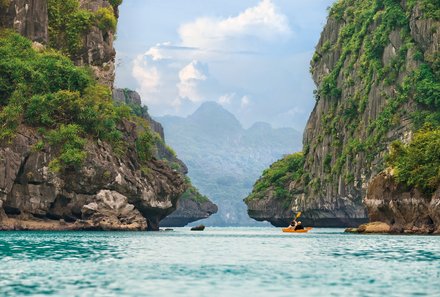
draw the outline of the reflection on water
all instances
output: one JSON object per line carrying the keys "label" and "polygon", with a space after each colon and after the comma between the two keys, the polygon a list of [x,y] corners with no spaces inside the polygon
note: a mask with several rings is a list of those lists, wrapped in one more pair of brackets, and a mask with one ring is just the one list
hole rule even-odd
{"label": "reflection on water", "polygon": [[317,229],[308,234],[284,234],[275,228],[209,228],[206,232],[194,233],[182,228],[172,232],[146,233],[98,232],[0,232],[0,296],[27,296],[32,295],[49,296],[177,296],[291,296],[298,293],[304,296],[408,296],[413,295],[440,296],[438,281],[440,277],[440,237],[430,236],[407,236],[359,235],[345,234],[339,229]]}

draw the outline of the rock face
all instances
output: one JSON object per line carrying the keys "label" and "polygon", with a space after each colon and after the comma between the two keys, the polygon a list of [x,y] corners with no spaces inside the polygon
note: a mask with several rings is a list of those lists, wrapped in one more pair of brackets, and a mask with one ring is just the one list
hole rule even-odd
{"label": "rock face", "polygon": [[[288,189],[291,193],[290,199],[281,199],[276,197],[276,191],[272,188],[268,190],[262,199],[255,199],[245,202],[248,206],[248,215],[258,221],[268,221],[273,225],[277,227],[287,227],[298,211],[305,209],[304,205],[307,198],[302,185],[298,182],[291,182]],[[301,221],[305,226],[324,227],[345,227],[350,226],[354,227],[367,221],[364,216],[364,210],[353,207],[352,203],[346,200],[344,206],[341,202],[339,205],[340,209],[331,211],[324,209],[306,210],[301,217]]]}
{"label": "rock face", "polygon": [[[207,198],[201,195],[195,187],[190,187],[180,198],[177,203],[177,207],[175,211],[160,222],[160,226],[165,227],[182,227],[192,222],[207,218],[213,214],[217,213],[218,207]],[[156,132],[162,141],[157,142],[157,149],[156,158],[164,161],[171,165],[171,167],[177,170],[182,174],[188,174],[188,170],[185,164],[166,146],[164,129],[160,123],[151,118],[146,107],[142,106],[141,97],[137,92],[126,89],[114,89],[113,94],[114,101],[124,103],[135,108],[139,116],[140,116],[148,121],[152,130]]]}
{"label": "rock face", "polygon": [[165,134],[162,125],[158,122],[152,119],[148,112],[148,108],[142,105],[142,104],[140,95],[135,91],[130,90],[126,89],[113,89],[113,97],[114,101],[124,103],[135,108],[140,116],[148,121],[152,130],[157,133],[162,141],[157,144],[157,158],[166,160],[172,164],[176,164],[176,168],[178,167],[180,172],[184,174],[188,174],[188,170],[185,164],[179,159],[175,155],[165,144]]}
{"label": "rock face", "polygon": [[[108,29],[103,30],[97,26],[91,26],[90,30],[84,36],[83,47],[78,54],[73,57],[74,62],[78,65],[87,65],[91,66],[95,73],[95,75],[100,83],[113,87],[115,76],[115,60],[116,52],[113,46],[115,35],[116,32]],[[112,6],[107,0],[80,0],[80,7],[88,10],[94,12],[101,8],[106,8]],[[117,18],[118,14],[118,7],[114,7],[114,12]]]}
{"label": "rock face", "polygon": [[[57,158],[58,153],[56,148],[45,145],[43,132],[21,123],[10,141],[0,141],[0,229],[55,230],[158,230],[160,221],[176,209],[178,199],[187,190],[188,182],[183,175],[188,171],[184,164],[173,155],[163,142],[163,131],[158,123],[154,122],[146,112],[142,116],[148,120],[152,129],[161,135],[162,139],[155,139],[156,153],[149,161],[141,160],[136,147],[136,142],[140,134],[145,132],[146,127],[126,118],[119,123],[117,129],[122,135],[125,150],[116,152],[108,143],[93,139],[89,134],[84,151],[87,157],[80,167],[70,167],[57,171],[49,169],[50,162]],[[34,41],[48,45],[54,36],[48,36],[50,22],[47,1],[33,0],[8,0],[0,2],[0,26],[13,29]],[[73,61],[78,65],[90,65],[101,83],[112,87],[114,78],[114,56],[113,39],[114,33],[111,29],[101,29],[94,22],[82,36],[82,47],[76,54],[68,53]],[[79,7],[90,12],[96,12],[101,8],[110,8],[110,2],[103,0],[78,0]],[[117,17],[117,7],[107,10],[113,11]],[[45,48],[39,45],[34,48]]]}
{"label": "rock face", "polygon": [[148,112],[148,108],[142,104],[141,96],[135,91],[127,89],[113,89],[113,98],[116,102],[120,102],[128,104],[130,106],[137,106],[141,116],[147,120],[150,124],[151,128],[165,141],[165,135],[163,126],[158,122],[152,119]]}
{"label": "rock face", "polygon": [[135,229],[136,230],[145,230],[147,227],[147,221],[135,207],[134,205],[128,203],[128,198],[121,194],[115,191],[105,190],[101,190],[96,196],[93,202],[83,206],[81,210],[82,214],[82,219],[88,221],[92,222],[92,228],[107,230],[121,229],[121,228],[129,230]]}
{"label": "rock face", "polygon": [[[41,137],[34,129],[24,126],[19,128],[17,136],[12,143],[0,145],[0,204],[8,218],[20,221],[29,221],[42,220],[46,222],[63,220],[68,224],[60,229],[139,230],[157,230],[160,220],[175,210],[177,201],[187,186],[183,176],[160,161],[154,159],[148,163],[148,172],[143,171],[139,160],[131,145],[125,156],[116,157],[110,146],[105,143],[91,141],[86,145],[87,159],[79,170],[67,169],[59,173],[54,173],[49,170],[49,163],[55,156],[49,147],[39,151],[35,150],[34,146]],[[136,136],[136,126],[128,121],[124,132],[127,143],[133,144]],[[16,224],[12,227],[7,224],[2,228],[19,228]]]}
{"label": "rock face", "polygon": [[[395,140],[410,141],[415,124],[414,114],[432,111],[432,107],[423,105],[408,90],[415,87],[408,87],[414,74],[424,65],[434,65],[438,55],[440,35],[440,23],[425,13],[419,1],[375,4],[374,0],[357,2],[339,1],[333,7],[316,49],[311,65],[311,72],[318,89],[316,95],[317,102],[310,116],[304,132],[304,173],[299,180],[287,182],[285,186],[291,196],[291,201],[277,202],[269,189],[263,200],[248,202],[250,216],[259,220],[267,220],[276,225],[287,225],[293,214],[298,211],[303,211],[302,220],[309,225],[320,226],[355,226],[368,220],[367,209],[362,201],[372,180],[385,168],[384,156],[388,152],[389,144]],[[383,41],[379,42],[378,36],[383,36]],[[387,25],[383,20],[391,20]]]}
{"label": "rock face", "polygon": [[364,201],[367,208],[370,220],[384,222],[391,226],[390,232],[399,233],[405,232],[406,233],[440,233],[440,188],[431,196],[426,195],[415,189],[407,189],[395,182],[394,178],[390,172],[383,172],[376,176],[369,185],[368,191]]}
{"label": "rock face", "polygon": [[[249,216],[258,221],[269,221],[273,226],[280,227],[287,227],[294,216],[290,209],[285,206],[282,200],[277,199],[273,197],[273,193],[269,193],[262,199],[255,200],[247,202],[248,208],[248,212]],[[308,227],[311,224],[305,222]]]}
{"label": "rock face", "polygon": [[5,3],[0,5],[0,26],[3,27],[12,28],[22,35],[34,41],[41,43],[48,43],[48,21],[47,0],[7,0],[0,3]]}
{"label": "rock face", "polygon": [[160,222],[160,227],[183,227],[192,222],[207,218],[213,214],[217,213],[218,208],[215,204],[210,201],[206,201],[200,202],[196,200],[190,199],[179,199],[177,203],[177,208],[175,212],[168,216]]}
{"label": "rock face", "polygon": [[[50,22],[48,15],[48,9],[47,0],[4,0],[0,6],[0,27],[4,27],[13,29],[24,36],[32,40],[40,43],[47,44],[55,36],[49,36],[48,29]],[[82,36],[82,48],[71,57],[75,64],[80,66],[87,65],[92,68],[98,81],[102,84],[113,87],[115,75],[115,57],[116,53],[113,45],[115,32],[110,29],[102,29],[93,24]],[[93,12],[97,11],[101,8],[107,8],[112,6],[109,1],[103,0],[79,0],[80,8]],[[114,12],[117,18],[118,14],[117,7],[114,7]]]}

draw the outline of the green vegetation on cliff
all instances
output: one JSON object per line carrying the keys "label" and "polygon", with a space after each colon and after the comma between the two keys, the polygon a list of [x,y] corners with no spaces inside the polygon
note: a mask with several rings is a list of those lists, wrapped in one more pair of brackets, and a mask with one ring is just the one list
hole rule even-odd
{"label": "green vegetation on cliff", "polygon": [[[336,44],[332,45],[333,51],[340,52],[337,62],[331,73],[324,78],[317,94],[319,100],[331,100],[334,107],[323,118],[324,134],[317,139],[322,141],[326,135],[332,135],[333,147],[341,147],[341,153],[330,160],[331,170],[327,170],[328,175],[327,180],[336,180],[339,175],[349,177],[350,173],[344,165],[361,153],[366,155],[367,162],[371,163],[385,150],[389,131],[399,126],[402,118],[411,117],[415,130],[428,123],[435,126],[440,125],[440,85],[438,69],[440,59],[438,55],[426,55],[411,36],[409,22],[411,12],[418,4],[427,19],[439,13],[439,1],[411,1],[405,6],[398,1],[388,0],[370,0],[361,2],[339,1],[330,9],[330,17],[344,22]],[[366,127],[363,123],[363,115],[371,99],[372,88],[383,90],[380,96],[386,96],[386,105],[377,117],[370,120]],[[385,49],[390,43],[392,33],[398,41],[394,40],[397,51],[394,57],[385,58]],[[402,107],[413,99],[418,105],[415,111],[410,114]],[[341,103],[342,89],[348,90],[356,84],[353,95],[344,94],[345,100]],[[344,137],[345,145],[340,140],[340,130],[348,130]],[[412,59],[415,64],[415,69],[408,69]],[[311,64],[319,62],[319,55]],[[318,51],[324,51],[324,45]],[[367,134],[362,139],[358,136]],[[391,88],[392,92],[386,90]]]}
{"label": "green vegetation on cliff", "polygon": [[10,3],[10,0],[0,0],[0,9],[4,9],[8,7]]}
{"label": "green vegetation on cliff", "polygon": [[115,32],[117,23],[114,10],[122,1],[111,1],[112,6],[100,8],[95,12],[80,8],[79,0],[67,0],[63,1],[55,0],[48,0],[49,29],[50,43],[51,46],[60,50],[64,53],[73,56],[77,54],[80,49],[84,47],[84,36],[88,33],[92,26],[96,26],[103,31],[110,31]]}
{"label": "green vegetation on cliff", "polygon": [[264,171],[262,177],[255,183],[253,191],[246,199],[248,201],[261,198],[265,196],[269,190],[273,190],[275,198],[284,199],[289,198],[289,193],[287,189],[290,182],[300,180],[303,175],[304,157],[303,153],[295,153],[284,157],[284,158],[272,164],[269,168]]}
{"label": "green vegetation on cliff", "polygon": [[409,187],[416,187],[429,194],[435,191],[440,185],[440,129],[432,129],[426,128],[416,133],[410,143],[406,145],[399,141],[394,142],[391,147],[391,151],[388,160],[389,165],[396,171],[394,173],[397,181],[404,184]]}
{"label": "green vegetation on cliff", "polygon": [[109,2],[113,7],[117,7],[122,4],[123,0],[109,0]]}
{"label": "green vegetation on cliff", "polygon": [[192,200],[198,203],[203,203],[210,202],[209,198],[206,196],[201,194],[198,190],[198,189],[194,187],[191,183],[191,182],[188,177],[187,180],[188,188],[186,191],[180,198],[182,200]]}
{"label": "green vegetation on cliff", "polygon": [[423,17],[426,19],[440,20],[440,6],[439,1],[435,0],[407,0],[407,4],[409,9],[412,9],[418,4],[420,8],[423,13]]}
{"label": "green vegetation on cliff", "polygon": [[59,157],[50,162],[49,167],[53,172],[58,172],[67,167],[79,168],[81,166],[87,155],[84,148],[86,141],[83,137],[84,133],[83,129],[79,126],[74,124],[64,125],[62,124],[60,127],[51,131],[47,135],[47,140],[50,145],[60,150]]}
{"label": "green vegetation on cliff", "polygon": [[153,150],[155,143],[155,138],[153,134],[148,130],[146,130],[146,131],[139,135],[138,139],[136,141],[136,149],[138,153],[140,159],[145,162],[149,160],[153,157]]}
{"label": "green vegetation on cliff", "polygon": [[143,119],[135,117],[129,107],[125,105],[117,105],[113,103],[110,89],[96,83],[88,69],[75,66],[71,60],[57,52],[49,49],[42,52],[38,52],[32,48],[32,42],[18,34],[7,31],[0,31],[0,38],[0,108],[0,139],[3,141],[12,139],[18,126],[22,123],[38,128],[45,134],[49,144],[59,147],[59,158],[53,162],[53,168],[61,168],[80,165],[86,156],[83,150],[87,139],[100,139],[113,145],[116,151],[123,151],[125,144],[122,133],[117,126],[125,119],[133,119],[144,128],[137,142],[139,157],[144,161],[149,160],[152,156],[154,136],[148,127],[148,123]]}

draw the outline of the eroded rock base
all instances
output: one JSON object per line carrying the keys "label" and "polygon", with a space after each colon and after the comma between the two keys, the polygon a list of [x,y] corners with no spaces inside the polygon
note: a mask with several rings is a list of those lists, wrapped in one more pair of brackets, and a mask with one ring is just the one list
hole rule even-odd
{"label": "eroded rock base", "polygon": [[[393,233],[416,234],[440,234],[440,188],[431,195],[426,194],[416,189],[408,189],[395,181],[391,171],[385,171],[376,176],[370,184],[368,190],[364,203],[366,205],[370,221],[375,223],[370,223],[365,226],[361,226],[354,232],[367,233]],[[389,226],[389,231],[382,228],[385,225]],[[378,225],[382,224],[380,230],[375,230]]]}

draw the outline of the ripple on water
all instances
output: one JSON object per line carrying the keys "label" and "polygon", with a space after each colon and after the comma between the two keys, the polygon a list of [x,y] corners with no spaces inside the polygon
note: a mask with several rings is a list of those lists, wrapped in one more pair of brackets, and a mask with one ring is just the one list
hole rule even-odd
{"label": "ripple on water", "polygon": [[305,296],[440,296],[438,281],[440,277],[440,237],[418,236],[353,236],[342,233],[340,229],[317,229],[306,235],[287,235],[274,228],[208,228],[206,232],[196,234],[180,228],[175,232],[151,233],[53,232],[0,232],[0,296],[13,296],[37,295],[46,296],[229,296],[291,296],[296,291]]}

